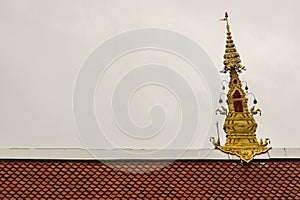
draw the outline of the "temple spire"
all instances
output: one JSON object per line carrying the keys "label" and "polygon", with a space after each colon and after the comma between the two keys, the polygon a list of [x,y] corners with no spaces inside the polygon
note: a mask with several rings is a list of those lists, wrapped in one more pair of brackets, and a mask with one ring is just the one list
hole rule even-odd
{"label": "temple spire", "polygon": [[[272,147],[267,147],[268,140],[262,141],[262,139],[258,142],[256,135],[257,124],[253,116],[261,111],[253,106],[250,110],[248,107],[248,100],[247,95],[252,93],[245,92],[242,86],[242,82],[237,74],[246,68],[241,65],[241,61],[231,35],[227,11],[223,20],[227,22],[227,37],[224,59],[224,68],[221,72],[228,73],[229,71],[230,77],[228,84],[229,88],[226,101],[227,105],[227,109],[225,106],[222,99],[219,100],[222,109],[218,109],[216,112],[226,116],[223,128],[226,134],[226,142],[224,146],[221,146],[220,141],[216,141],[212,137],[212,141],[215,147],[226,153],[227,153],[239,156],[244,162],[249,162],[253,159],[255,155],[266,152]],[[256,98],[253,103],[257,103]],[[245,90],[247,91],[248,87],[246,86]]]}
{"label": "temple spire", "polygon": [[237,51],[231,35],[229,22],[228,18],[228,14],[229,13],[225,12],[225,18],[221,19],[222,21],[226,21],[227,36],[226,43],[226,47],[224,57],[224,68],[221,72],[225,73],[229,71],[234,70],[238,72],[242,72],[242,70],[245,70],[245,67],[241,65],[241,62],[239,54]]}

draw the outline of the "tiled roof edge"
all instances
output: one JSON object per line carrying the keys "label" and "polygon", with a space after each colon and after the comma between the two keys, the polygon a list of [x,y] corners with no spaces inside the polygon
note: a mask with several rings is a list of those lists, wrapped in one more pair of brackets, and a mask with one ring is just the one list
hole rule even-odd
{"label": "tiled roof edge", "polygon": [[[239,160],[239,158],[235,156],[226,154],[218,150],[214,149],[187,149],[189,150],[171,149],[156,150],[146,149],[110,149],[112,150],[103,149],[91,150],[89,151],[85,149],[75,148],[10,148],[8,149],[0,149],[0,159],[17,159],[60,160]],[[256,156],[255,159],[263,160],[270,159],[300,159],[300,148],[272,148],[269,152]]]}

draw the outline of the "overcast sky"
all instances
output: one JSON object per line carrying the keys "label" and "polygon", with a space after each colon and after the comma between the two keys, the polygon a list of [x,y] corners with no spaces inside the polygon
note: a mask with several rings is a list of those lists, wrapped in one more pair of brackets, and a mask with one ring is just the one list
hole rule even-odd
{"label": "overcast sky", "polygon": [[[232,34],[243,63],[247,68],[246,72],[241,75],[242,79],[247,81],[250,91],[255,93],[258,103],[258,107],[264,112],[261,117],[256,117],[259,126],[258,137],[271,137],[271,147],[299,147],[300,135],[299,117],[300,109],[299,77],[300,69],[300,36],[299,10],[300,2],[296,0],[279,1],[269,0],[236,1],[212,0],[208,1],[194,0],[185,1],[175,0],[151,0],[147,1],[135,0],[120,1],[109,0],[105,1],[101,0],[88,1],[82,0],[43,1],[35,0],[0,0],[0,89],[1,93],[0,104],[0,148],[13,147],[82,147],[73,118],[72,103],[72,94],[77,75],[84,60],[96,46],[116,34],[133,29],[145,27],[156,27],[170,29],[185,35],[200,45],[207,53],[218,70],[223,68],[223,58],[225,43],[225,24],[217,20],[223,17],[225,10],[229,12]],[[200,147],[207,134],[200,133],[192,144],[192,148]],[[141,148],[129,139],[124,141],[123,147]],[[208,120],[216,108],[212,108],[205,111],[204,115]],[[222,124],[224,117],[213,118]],[[228,75],[220,75],[221,79],[228,79]],[[140,52],[136,57],[144,56],[145,52]],[[216,132],[210,132],[208,136],[215,136]],[[165,92],[158,90],[158,96]],[[146,146],[151,149],[151,142]],[[140,118],[136,117],[137,123]]]}

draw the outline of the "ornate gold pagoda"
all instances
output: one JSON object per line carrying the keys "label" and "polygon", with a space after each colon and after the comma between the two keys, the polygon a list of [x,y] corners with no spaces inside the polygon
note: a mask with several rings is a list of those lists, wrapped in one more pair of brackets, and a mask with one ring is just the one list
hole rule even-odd
{"label": "ornate gold pagoda", "polygon": [[[248,105],[248,99],[245,92],[242,87],[242,82],[240,81],[238,73],[241,73],[245,68],[241,63],[240,57],[233,42],[228,21],[228,15],[226,11],[224,19],[220,19],[226,22],[227,34],[226,46],[224,58],[224,68],[221,72],[230,74],[229,89],[226,102],[229,108],[222,107],[222,109],[218,109],[216,112],[227,116],[226,117],[223,128],[226,133],[226,142],[224,146],[220,146],[220,138],[216,141],[212,137],[212,142],[215,146],[217,148],[226,153],[236,155],[240,157],[240,159],[248,163],[253,159],[255,155],[266,152],[272,147],[267,147],[268,142],[267,138],[263,143],[262,139],[258,143],[256,136],[257,124],[253,116],[261,111],[253,106],[249,112]],[[256,100],[254,100],[254,104],[257,104]],[[220,97],[220,104],[222,101]]]}

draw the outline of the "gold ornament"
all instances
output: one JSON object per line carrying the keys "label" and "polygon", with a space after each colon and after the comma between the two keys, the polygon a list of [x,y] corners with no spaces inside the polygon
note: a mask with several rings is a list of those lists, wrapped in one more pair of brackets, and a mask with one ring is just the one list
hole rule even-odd
{"label": "gold ornament", "polygon": [[230,76],[229,86],[229,90],[227,94],[227,101],[228,109],[222,106],[222,109],[218,109],[216,112],[221,114],[226,115],[225,122],[223,128],[226,133],[226,142],[224,146],[221,146],[218,137],[217,143],[213,137],[212,142],[216,148],[226,153],[236,155],[240,157],[240,159],[248,163],[253,159],[255,155],[263,153],[268,151],[271,147],[267,147],[268,143],[267,138],[263,143],[262,139],[258,143],[256,136],[257,123],[253,117],[253,115],[262,112],[253,106],[249,112],[248,105],[248,99],[245,92],[242,87],[242,82],[240,81],[238,73],[240,73],[246,68],[240,64],[241,62],[239,54],[236,49],[231,34],[230,30],[230,26],[228,22],[228,15],[226,11],[225,18],[220,20],[226,21],[227,35],[226,46],[224,58],[224,68],[221,72],[225,73],[229,72]]}

